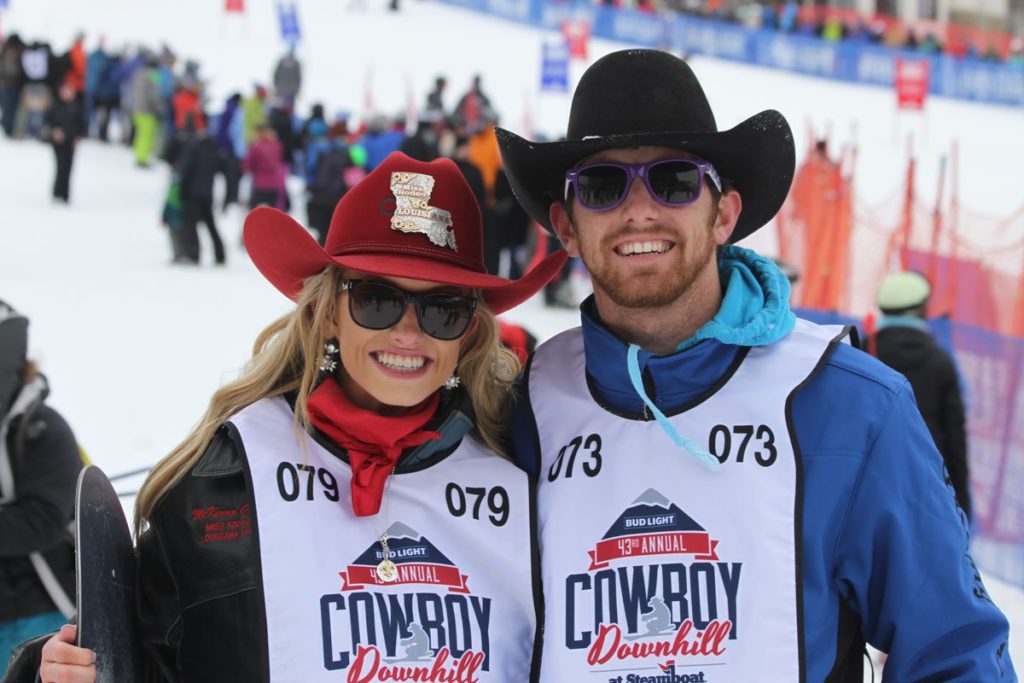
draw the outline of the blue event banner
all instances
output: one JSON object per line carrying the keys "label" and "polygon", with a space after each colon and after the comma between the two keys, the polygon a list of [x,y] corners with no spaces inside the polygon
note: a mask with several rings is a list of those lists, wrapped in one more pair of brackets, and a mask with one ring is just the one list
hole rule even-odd
{"label": "blue event banner", "polygon": [[540,87],[542,91],[567,93],[569,89],[569,74],[570,52],[568,44],[563,41],[558,43],[543,43],[542,48],[541,79]]}
{"label": "blue event banner", "polygon": [[559,30],[564,20],[585,21],[591,25],[591,36],[646,47],[669,49],[680,54],[699,54],[819,77],[894,89],[897,60],[927,60],[930,64],[929,92],[933,95],[985,103],[1021,107],[1024,103],[1024,66],[942,54],[928,54],[882,46],[865,41],[830,42],[813,36],[780,33],[774,30],[752,29],[731,23],[687,15],[657,14],[590,4],[579,0],[439,0],[447,4],[550,30]]}

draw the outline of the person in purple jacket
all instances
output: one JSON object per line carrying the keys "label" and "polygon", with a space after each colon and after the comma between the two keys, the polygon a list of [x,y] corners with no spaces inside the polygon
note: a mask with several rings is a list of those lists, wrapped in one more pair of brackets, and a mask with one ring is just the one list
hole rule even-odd
{"label": "person in purple jacket", "polygon": [[506,171],[516,196],[533,218],[556,233],[571,256],[580,256],[591,274],[594,294],[581,304],[582,324],[540,345],[526,368],[509,436],[516,460],[535,475],[541,572],[545,603],[540,682],[697,681],[779,683],[863,680],[865,642],[887,653],[886,681],[1016,681],[1007,646],[1008,623],[987,593],[969,552],[969,534],[906,379],[847,343],[847,331],[800,321],[789,308],[789,281],[771,260],[734,245],[772,219],[789,192],[795,159],[791,127],[778,111],[764,110],[729,130],[720,131],[701,85],[684,60],[652,49],[609,53],[586,70],[574,94],[565,141],[537,143],[497,130]]}
{"label": "person in purple jacket", "polygon": [[257,126],[256,137],[248,148],[247,154],[242,163],[243,172],[251,175],[252,182],[249,197],[249,208],[253,209],[264,204],[288,212],[290,205],[285,183],[287,171],[283,147],[270,126],[264,123]]}

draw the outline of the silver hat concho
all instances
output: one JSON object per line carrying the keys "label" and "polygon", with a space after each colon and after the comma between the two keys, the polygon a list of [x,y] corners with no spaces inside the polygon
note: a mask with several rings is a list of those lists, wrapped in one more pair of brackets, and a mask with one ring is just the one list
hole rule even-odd
{"label": "silver hat concho", "polygon": [[438,246],[446,246],[457,252],[454,233],[451,228],[453,224],[450,212],[430,205],[429,202],[435,182],[434,178],[428,175],[408,172],[392,172],[390,188],[396,199],[396,209],[391,220],[392,229],[408,233],[418,233],[426,235],[432,243]]}

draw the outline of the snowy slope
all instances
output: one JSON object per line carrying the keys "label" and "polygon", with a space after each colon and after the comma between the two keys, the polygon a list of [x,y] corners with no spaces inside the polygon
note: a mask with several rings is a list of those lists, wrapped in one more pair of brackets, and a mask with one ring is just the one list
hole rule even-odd
{"label": "snowy slope", "polygon": [[[167,178],[165,169],[136,170],[126,150],[85,141],[80,147],[73,180],[71,207],[53,206],[49,199],[53,157],[45,145],[0,139],[0,297],[32,316],[30,349],[52,381],[52,403],[67,417],[92,458],[110,473],[152,463],[172,447],[198,418],[213,390],[245,361],[257,331],[290,304],[259,276],[239,247],[241,213],[228,214],[220,227],[230,250],[226,268],[175,268],[168,265],[169,245],[157,217]],[[371,82],[375,107],[388,113],[405,109],[409,89],[419,104],[435,74],[449,75],[451,106],[476,71],[484,74],[484,84],[510,128],[558,133],[569,107],[565,97],[536,94],[541,42],[552,36],[419,0],[405,0],[401,14],[385,12],[382,0],[369,0],[367,10],[346,10],[350,0],[309,0],[301,5],[307,98],[358,113],[363,109],[365,83]],[[933,99],[925,116],[894,116],[891,93],[696,58],[693,66],[704,82],[721,127],[730,127],[761,108],[778,108],[792,121],[802,153],[808,123],[822,131],[830,121],[837,143],[848,139],[855,124],[860,147],[858,192],[875,202],[899,189],[904,167],[905,133],[914,131],[923,167],[919,180],[923,193],[933,192],[936,161],[954,137],[961,141],[962,204],[1007,216],[1023,203],[1014,167],[1024,149],[1021,112]],[[61,50],[79,28],[92,37],[104,32],[110,45],[171,40],[183,57],[200,59],[216,99],[266,77],[282,49],[271,0],[248,0],[248,17],[224,17],[218,0],[13,0],[0,17],[4,31],[48,38]],[[548,311],[534,299],[509,314],[543,338],[576,323],[575,313]],[[1024,630],[1024,592],[989,580],[991,591],[1017,627]],[[1024,665],[1024,635],[1016,633],[1012,646],[1018,666]],[[594,56],[622,46],[600,43],[592,46]],[[767,232],[752,239],[753,245],[771,244]],[[204,261],[212,260],[204,241]]]}

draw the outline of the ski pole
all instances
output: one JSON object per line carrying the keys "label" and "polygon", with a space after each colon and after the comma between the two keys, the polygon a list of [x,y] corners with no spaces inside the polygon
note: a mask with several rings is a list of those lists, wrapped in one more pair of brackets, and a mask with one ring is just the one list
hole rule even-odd
{"label": "ski pole", "polygon": [[127,478],[133,476],[145,473],[152,469],[153,465],[149,465],[113,475],[107,477],[112,482]]}

